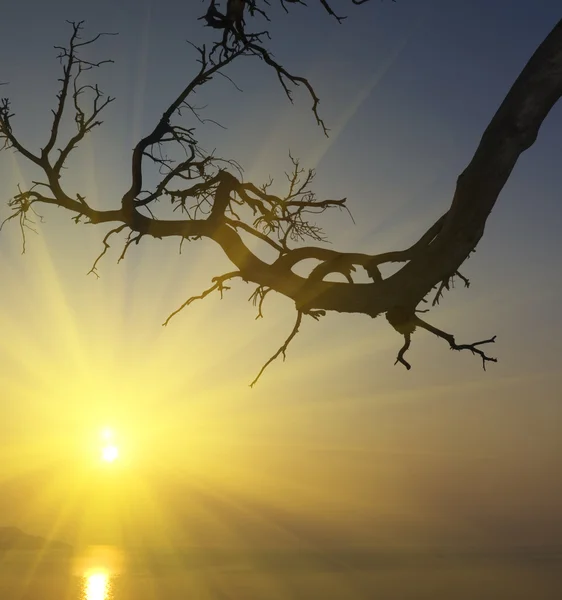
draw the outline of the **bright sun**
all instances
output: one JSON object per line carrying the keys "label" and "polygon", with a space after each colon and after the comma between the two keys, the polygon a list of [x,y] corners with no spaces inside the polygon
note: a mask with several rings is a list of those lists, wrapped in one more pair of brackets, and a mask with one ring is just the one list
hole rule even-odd
{"label": "bright sun", "polygon": [[119,456],[119,452],[118,447],[114,444],[113,440],[114,436],[112,431],[108,429],[103,429],[101,436],[104,441],[104,444],[101,451],[101,456],[102,460],[108,463],[112,463],[116,461]]}
{"label": "bright sun", "polygon": [[102,459],[107,462],[111,463],[115,461],[119,456],[119,452],[117,447],[113,445],[107,445],[102,448]]}

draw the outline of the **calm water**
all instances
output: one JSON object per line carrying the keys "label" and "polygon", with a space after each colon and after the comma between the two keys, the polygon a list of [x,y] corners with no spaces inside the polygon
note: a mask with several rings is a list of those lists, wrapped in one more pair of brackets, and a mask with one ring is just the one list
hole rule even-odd
{"label": "calm water", "polygon": [[347,553],[301,554],[273,553],[250,556],[215,553],[192,553],[181,556],[161,555],[130,560],[127,565],[87,565],[82,573],[76,572],[76,560],[51,558],[40,561],[24,557],[0,557],[0,600],[282,600],[286,599],[319,600],[509,600],[560,600],[562,596],[562,556],[553,553],[541,554],[523,552],[506,556],[364,553]]}

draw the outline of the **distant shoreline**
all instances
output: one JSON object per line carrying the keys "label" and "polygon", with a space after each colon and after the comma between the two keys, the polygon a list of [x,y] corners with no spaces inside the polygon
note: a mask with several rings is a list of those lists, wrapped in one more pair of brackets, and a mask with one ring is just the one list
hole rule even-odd
{"label": "distant shoreline", "polygon": [[0,527],[0,553],[4,553],[8,551],[35,551],[39,550],[44,551],[56,551],[69,553],[73,551],[73,547],[69,544],[58,540],[51,540],[38,536],[27,534],[17,527],[7,526],[9,527]]}

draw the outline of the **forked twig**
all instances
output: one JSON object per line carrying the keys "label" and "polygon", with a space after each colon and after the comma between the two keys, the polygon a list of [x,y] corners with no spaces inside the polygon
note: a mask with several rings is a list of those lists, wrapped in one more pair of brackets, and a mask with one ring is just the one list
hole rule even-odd
{"label": "forked twig", "polygon": [[263,373],[268,366],[281,355],[283,356],[283,362],[286,357],[286,351],[290,343],[298,332],[302,319],[303,312],[299,310],[297,313],[297,318],[294,326],[290,334],[281,347],[277,351],[262,367],[255,379],[250,383],[250,387],[254,386],[260,378]]}

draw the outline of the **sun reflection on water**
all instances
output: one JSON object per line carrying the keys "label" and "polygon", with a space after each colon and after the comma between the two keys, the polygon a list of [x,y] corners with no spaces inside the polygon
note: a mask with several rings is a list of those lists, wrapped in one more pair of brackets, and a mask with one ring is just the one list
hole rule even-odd
{"label": "sun reflection on water", "polygon": [[123,554],[118,548],[111,546],[91,546],[75,559],[74,571],[80,582],[79,600],[115,600],[116,593],[115,588],[116,577],[122,572],[123,564]]}
{"label": "sun reflection on water", "polygon": [[84,589],[83,600],[110,600],[111,596],[111,590],[110,577],[107,572],[97,571],[88,574],[84,576]]}

